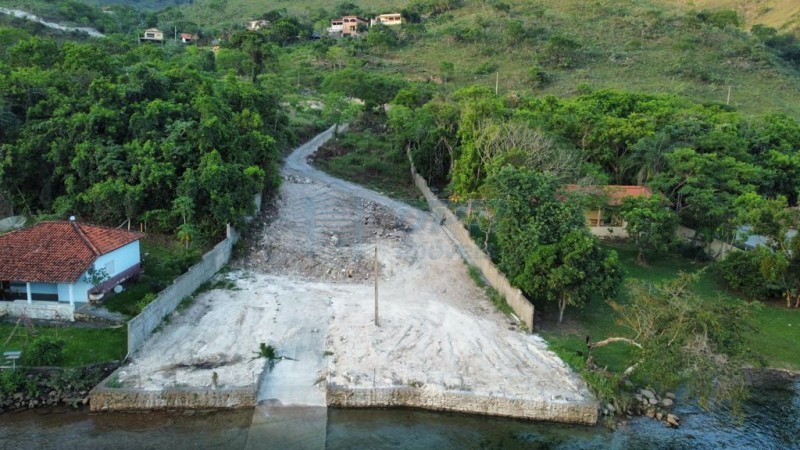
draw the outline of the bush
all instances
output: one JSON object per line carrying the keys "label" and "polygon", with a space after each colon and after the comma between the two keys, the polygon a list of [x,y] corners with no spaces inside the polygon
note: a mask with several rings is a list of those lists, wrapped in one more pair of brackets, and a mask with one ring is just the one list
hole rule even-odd
{"label": "bush", "polygon": [[490,61],[486,61],[477,67],[474,72],[475,75],[484,75],[489,74],[495,72],[498,68],[497,64]]}
{"label": "bush", "polygon": [[724,280],[730,288],[739,292],[750,298],[757,299],[770,298],[780,294],[780,292],[770,287],[768,281],[761,272],[761,258],[758,251],[741,251],[731,253],[723,260],[716,263],[714,267],[715,272]]}
{"label": "bush", "polygon": [[64,357],[64,350],[66,346],[66,341],[62,339],[56,338],[49,336],[39,336],[29,345],[24,354],[25,361],[28,365],[37,366],[48,366],[57,365]]}
{"label": "bush", "polygon": [[156,293],[149,292],[143,296],[140,300],[136,302],[136,310],[140,313],[151,303],[157,298]]}
{"label": "bush", "polygon": [[25,384],[26,378],[22,371],[17,371],[5,370],[0,372],[0,398],[12,395],[17,392],[20,391]]}

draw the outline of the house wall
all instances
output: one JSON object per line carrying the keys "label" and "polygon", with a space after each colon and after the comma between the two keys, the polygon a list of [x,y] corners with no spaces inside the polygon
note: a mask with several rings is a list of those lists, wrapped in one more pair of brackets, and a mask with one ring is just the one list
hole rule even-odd
{"label": "house wall", "polygon": [[[73,298],[74,302],[88,302],[88,295],[87,291],[92,287],[89,283],[85,282],[85,272],[73,286]],[[69,288],[70,284],[66,283],[58,284],[58,302],[69,303],[70,299]]]}
{"label": "house wall", "polygon": [[[139,241],[136,241],[97,258],[94,264],[94,270],[105,269],[109,263],[113,266],[113,271],[107,271],[110,278],[141,262]],[[73,298],[75,302],[85,302],[89,301],[88,291],[94,287],[87,280],[87,271],[82,274],[73,286]],[[58,285],[58,297],[60,302],[69,302],[69,284],[65,283]]]}

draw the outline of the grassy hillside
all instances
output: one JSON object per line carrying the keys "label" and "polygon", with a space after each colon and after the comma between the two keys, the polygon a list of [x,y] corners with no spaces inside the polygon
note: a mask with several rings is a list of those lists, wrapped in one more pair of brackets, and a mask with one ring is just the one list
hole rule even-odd
{"label": "grassy hillside", "polygon": [[777,29],[796,30],[800,29],[800,3],[796,0],[674,0],[676,4],[680,5],[686,8],[705,9],[731,9],[737,11],[748,27],[754,24],[760,24],[770,26]]}
{"label": "grassy hillside", "polygon": [[[271,10],[286,9],[289,14],[308,17],[310,15],[314,15],[321,9],[331,12],[342,2],[330,2],[319,0],[295,0],[291,1],[283,0],[194,0],[191,4],[183,5],[178,9],[184,13],[186,19],[198,23],[212,25],[222,22],[231,23],[243,23]],[[409,2],[405,0],[373,0],[361,1],[355,0],[350,2],[360,7],[366,15],[370,15],[396,11],[405,7]]]}
{"label": "grassy hillside", "polygon": [[[453,63],[453,74],[447,76],[453,87],[471,84],[497,85],[500,94],[529,93],[540,95],[572,96],[587,90],[611,88],[657,93],[664,92],[678,94],[703,102],[727,103],[730,89],[730,105],[752,115],[781,112],[800,119],[800,82],[797,67],[782,60],[744,30],[698,18],[696,11],[702,5],[669,0],[602,0],[588,3],[583,0],[552,2],[545,0],[519,0],[489,1],[465,0],[463,5],[399,32],[401,45],[392,49],[379,49],[354,46],[352,53],[365,59],[371,68],[402,73],[409,79],[439,81],[443,75],[443,62]],[[235,24],[280,7],[316,23],[332,15],[339,4],[315,0],[256,2],[252,0],[198,0],[172,9],[187,20],[218,29]],[[352,1],[364,11],[382,12],[410,7],[420,1]]]}

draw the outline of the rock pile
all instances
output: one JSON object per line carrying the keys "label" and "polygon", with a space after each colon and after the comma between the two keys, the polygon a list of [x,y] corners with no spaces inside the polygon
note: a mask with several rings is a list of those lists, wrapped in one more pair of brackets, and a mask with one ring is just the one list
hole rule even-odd
{"label": "rock pile", "polygon": [[16,412],[41,407],[61,405],[67,405],[76,408],[87,405],[89,401],[88,390],[83,390],[74,392],[68,391],[60,391],[55,389],[45,393],[33,394],[25,392],[17,392],[0,399],[0,413],[9,412]]}
{"label": "rock pile", "polygon": [[[658,395],[655,391],[648,389],[640,389],[634,395],[635,401],[634,405],[627,411],[628,415],[644,415],[655,420],[662,421],[666,426],[677,428],[680,424],[680,418],[676,415],[670,412],[675,404],[676,397],[674,393],[669,392],[665,393],[663,397]],[[605,415],[612,415],[618,413],[612,404],[608,404],[603,411]]]}

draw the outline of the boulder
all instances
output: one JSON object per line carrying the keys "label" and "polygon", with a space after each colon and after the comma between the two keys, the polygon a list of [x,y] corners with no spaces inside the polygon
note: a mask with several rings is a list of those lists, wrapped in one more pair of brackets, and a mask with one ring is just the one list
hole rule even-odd
{"label": "boulder", "polygon": [[676,427],[678,427],[680,423],[680,420],[677,415],[669,414],[667,416],[666,422],[670,425]]}
{"label": "boulder", "polygon": [[662,413],[661,412],[657,412],[655,418],[659,421],[663,420],[664,417]]}
{"label": "boulder", "polygon": [[647,389],[640,389],[640,394],[648,399],[655,399],[655,394],[651,391]]}
{"label": "boulder", "polygon": [[650,398],[648,401],[649,404],[652,405],[657,405],[659,403],[657,399],[653,398]]}
{"label": "boulder", "polygon": [[661,400],[662,405],[666,408],[669,408],[673,406],[674,402],[673,400],[667,397],[666,397]]}
{"label": "boulder", "polygon": [[665,397],[670,399],[674,401],[675,399],[676,401],[676,395],[674,393],[668,392],[665,395]]}

